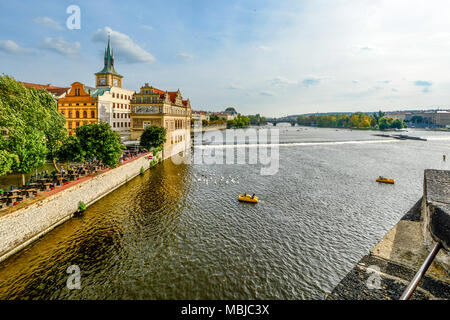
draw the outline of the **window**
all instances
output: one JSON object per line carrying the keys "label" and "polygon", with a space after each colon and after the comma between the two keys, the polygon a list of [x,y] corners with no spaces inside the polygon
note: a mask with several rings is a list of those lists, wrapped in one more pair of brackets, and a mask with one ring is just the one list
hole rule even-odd
{"label": "window", "polygon": [[115,128],[116,127],[116,123],[114,121],[113,123],[113,127]]}
{"label": "window", "polygon": [[83,118],[87,118],[87,111],[83,111]]}
{"label": "window", "polygon": [[80,122],[76,122],[76,127],[79,127],[80,126]]}
{"label": "window", "polygon": [[113,118],[116,118],[116,114],[114,112],[113,114]]}
{"label": "window", "polygon": [[91,111],[91,118],[95,118],[95,111]]}
{"label": "window", "polygon": [[72,118],[72,111],[69,111],[69,115],[68,118]]}
{"label": "window", "polygon": [[112,93],[112,97],[115,98],[115,93]]}
{"label": "window", "polygon": [[76,118],[80,118],[80,114],[79,111],[76,111]]}
{"label": "window", "polygon": [[115,108],[115,103],[113,103],[113,108]]}
{"label": "window", "polygon": [[70,122],[68,123],[69,129],[72,129],[72,122]]}

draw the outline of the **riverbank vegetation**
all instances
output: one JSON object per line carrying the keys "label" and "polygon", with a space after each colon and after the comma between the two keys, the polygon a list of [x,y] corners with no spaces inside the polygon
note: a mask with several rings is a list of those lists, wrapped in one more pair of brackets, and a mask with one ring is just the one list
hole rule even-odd
{"label": "riverbank vegetation", "polygon": [[166,129],[163,127],[151,125],[151,126],[146,127],[140,138],[140,146],[148,151],[152,150],[155,154],[163,149],[163,146],[166,141]]}
{"label": "riverbank vegetation", "polygon": [[67,134],[64,117],[57,110],[56,100],[46,91],[27,88],[13,78],[3,74],[0,78],[0,127],[2,131],[0,138],[0,157],[5,160],[0,162],[0,174],[6,174],[12,172],[21,174],[23,182],[26,174],[42,166],[47,160],[52,161],[56,169],[57,152]]}
{"label": "riverbank vegetation", "polygon": [[34,171],[43,166],[48,161],[52,162],[55,169],[59,173],[57,162],[80,162],[91,161],[95,159],[110,167],[116,166],[122,153],[123,147],[120,142],[120,136],[106,123],[84,125],[76,129],[76,136],[69,136],[66,127],[66,121],[63,115],[58,112],[56,100],[49,92],[26,87],[12,77],[5,75],[0,75],[0,175],[14,173],[22,175],[22,184],[25,184],[25,175]]}
{"label": "riverbank vegetation", "polygon": [[227,123],[227,127],[230,128],[244,128],[249,126],[251,122],[250,118],[246,116],[241,116],[239,113],[235,118],[234,120],[228,120]]}
{"label": "riverbank vegetation", "polygon": [[265,117],[261,117],[260,113],[255,115],[250,115],[246,116],[250,119],[250,124],[253,125],[259,125],[257,126],[266,125],[267,123],[267,119]]}
{"label": "riverbank vegetation", "polygon": [[348,128],[371,129],[379,130],[394,129],[399,129],[406,128],[406,124],[402,120],[386,117],[384,112],[380,111],[372,114],[359,113],[347,114],[339,114],[302,116],[297,118],[297,124],[305,126],[313,126],[333,128]]}
{"label": "riverbank vegetation", "polygon": [[125,147],[120,142],[120,136],[117,132],[113,131],[110,125],[106,123],[101,123],[97,124],[86,124],[75,129],[76,135],[69,136],[63,143],[58,152],[58,159],[64,162],[86,162],[99,161],[109,167],[115,167],[118,163],[118,161]]}

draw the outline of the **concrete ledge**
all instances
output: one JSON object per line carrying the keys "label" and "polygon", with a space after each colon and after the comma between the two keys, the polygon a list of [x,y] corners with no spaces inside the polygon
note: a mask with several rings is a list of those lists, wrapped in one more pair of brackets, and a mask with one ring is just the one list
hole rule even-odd
{"label": "concrete ledge", "polygon": [[421,218],[423,221],[423,238],[426,246],[430,251],[435,242],[439,242],[444,245],[436,259],[445,266],[447,270],[450,270],[450,171],[440,170],[433,170],[429,169],[424,171],[424,193],[421,210]]}

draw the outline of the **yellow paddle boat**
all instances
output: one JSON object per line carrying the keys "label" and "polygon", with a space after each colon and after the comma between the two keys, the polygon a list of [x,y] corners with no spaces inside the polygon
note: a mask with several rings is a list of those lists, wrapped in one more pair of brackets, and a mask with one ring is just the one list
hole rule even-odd
{"label": "yellow paddle boat", "polygon": [[395,183],[394,179],[390,179],[380,176],[376,179],[377,182],[382,183],[393,184]]}
{"label": "yellow paddle boat", "polygon": [[258,197],[255,195],[252,196],[248,194],[241,194],[238,196],[238,200],[242,202],[257,203],[258,203]]}

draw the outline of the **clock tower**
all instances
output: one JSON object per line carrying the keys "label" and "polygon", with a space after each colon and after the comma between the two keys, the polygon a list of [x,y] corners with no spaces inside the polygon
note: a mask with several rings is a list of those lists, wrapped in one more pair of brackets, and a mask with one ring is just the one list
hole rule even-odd
{"label": "clock tower", "polygon": [[100,72],[95,73],[96,79],[96,87],[101,88],[122,87],[122,80],[123,76],[117,73],[114,68],[114,57],[112,48],[110,42],[110,37],[108,34],[108,42],[107,47],[105,51],[104,58],[104,67]]}

